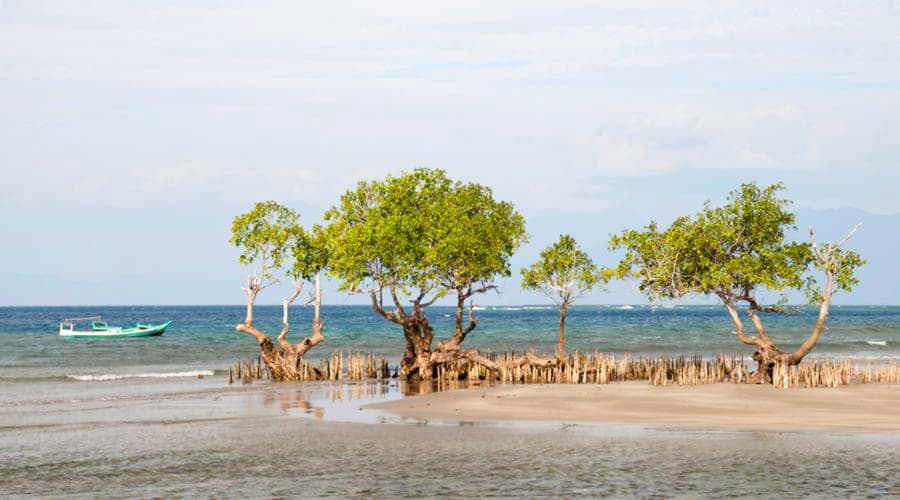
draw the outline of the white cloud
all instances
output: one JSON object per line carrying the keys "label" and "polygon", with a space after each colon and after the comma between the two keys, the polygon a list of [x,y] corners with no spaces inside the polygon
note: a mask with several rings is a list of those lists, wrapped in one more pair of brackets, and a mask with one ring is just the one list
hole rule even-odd
{"label": "white cloud", "polygon": [[[809,176],[834,179],[831,189],[841,193],[850,169],[872,183],[897,174],[900,149],[890,132],[900,126],[900,40],[895,36],[900,17],[896,3],[824,4],[817,2],[688,2],[624,1],[610,2],[351,2],[347,3],[247,2],[3,2],[0,18],[0,124],[5,182],[0,188],[0,204],[45,205],[56,203],[133,203],[135,196],[167,192],[172,204],[282,197],[324,207],[359,179],[421,165],[447,167],[454,175],[492,185],[503,195],[532,210],[603,210],[612,181],[637,182],[673,175],[682,183],[724,172]],[[870,209],[900,210],[899,201],[858,196],[848,201]]]}

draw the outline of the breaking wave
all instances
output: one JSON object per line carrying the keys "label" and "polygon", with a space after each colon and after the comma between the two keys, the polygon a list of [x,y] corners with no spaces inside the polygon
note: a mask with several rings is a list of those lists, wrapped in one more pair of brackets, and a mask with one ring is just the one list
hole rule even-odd
{"label": "breaking wave", "polygon": [[154,373],[118,374],[82,375],[67,375],[67,378],[80,381],[109,381],[134,378],[163,378],[186,377],[211,376],[215,373],[211,370],[192,370],[194,371],[176,372]]}
{"label": "breaking wave", "polygon": [[870,345],[877,346],[885,346],[887,345],[887,341],[881,340],[869,340],[865,342]]}

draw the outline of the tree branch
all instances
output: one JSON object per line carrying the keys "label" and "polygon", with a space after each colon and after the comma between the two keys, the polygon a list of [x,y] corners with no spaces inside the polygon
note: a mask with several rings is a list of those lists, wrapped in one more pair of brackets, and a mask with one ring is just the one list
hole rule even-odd
{"label": "tree branch", "polygon": [[295,290],[292,295],[283,299],[283,328],[278,337],[279,345],[286,351],[290,351],[292,347],[290,343],[287,340],[287,336],[290,328],[289,323],[289,317],[288,313],[289,305],[292,304],[300,293],[304,284],[302,281],[294,281]]}
{"label": "tree branch", "polygon": [[831,302],[835,289],[835,276],[838,270],[829,265],[833,262],[835,252],[854,235],[861,225],[861,222],[853,227],[849,233],[836,244],[827,244],[824,252],[818,251],[812,226],[810,226],[810,237],[815,254],[822,264],[826,277],[826,284],[822,296],[822,301],[816,323],[810,336],[799,348],[790,355],[791,361],[795,363],[800,362],[812,349],[826,328],[826,322]]}
{"label": "tree branch", "polygon": [[740,319],[739,314],[732,301],[731,298],[723,294],[718,294],[728,310],[730,316],[736,327],[736,331],[734,332],[741,342],[747,345],[761,346],[761,342],[758,338],[746,336],[743,330],[743,325]]}
{"label": "tree branch", "polygon": [[367,291],[370,296],[373,310],[387,320],[397,324],[403,325],[404,323],[397,311],[389,312],[384,309],[379,296],[379,292],[373,289]]}
{"label": "tree branch", "polygon": [[756,313],[752,306],[748,308],[748,314],[758,334],[760,339],[771,342],[771,340],[761,322],[760,318]]}
{"label": "tree branch", "polygon": [[396,284],[391,284],[389,288],[391,297],[394,303],[396,312],[395,314],[399,316],[400,315],[405,316],[406,314],[404,309],[400,301],[396,291]]}
{"label": "tree branch", "polygon": [[812,349],[826,328],[826,322],[834,287],[834,278],[831,272],[826,271],[826,285],[823,294],[823,298],[817,320],[810,337],[795,351],[790,356],[792,362],[800,362]]}
{"label": "tree branch", "polygon": [[862,223],[858,223],[853,227],[849,233],[836,244],[836,247],[840,248],[843,244],[847,242],[857,231],[860,227],[861,227]]}
{"label": "tree branch", "polygon": [[257,342],[261,344],[269,338],[263,333],[253,326],[254,312],[254,306],[257,295],[262,288],[260,279],[254,275],[248,276],[248,286],[241,289],[247,294],[247,302],[246,317],[244,322],[235,326],[237,331],[249,334],[256,338]]}
{"label": "tree branch", "polygon": [[302,356],[313,347],[326,340],[323,334],[324,323],[321,320],[321,295],[320,276],[318,273],[315,278],[315,294],[313,300],[314,309],[313,328],[313,335],[298,343],[295,349],[297,355]]}
{"label": "tree branch", "polygon": [[824,264],[828,262],[823,259],[823,258],[818,249],[814,231],[812,224],[809,227],[809,234],[811,242],[812,249],[814,253],[818,260]]}

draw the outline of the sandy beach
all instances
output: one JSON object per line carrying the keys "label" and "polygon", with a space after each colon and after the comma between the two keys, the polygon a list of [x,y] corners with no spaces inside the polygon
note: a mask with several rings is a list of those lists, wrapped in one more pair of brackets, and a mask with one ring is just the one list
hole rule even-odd
{"label": "sandy beach", "polygon": [[491,422],[512,422],[527,421],[617,424],[640,424],[664,428],[686,428],[776,432],[794,431],[898,433],[900,429],[900,385],[859,385],[830,389],[779,390],[766,386],[723,384],[683,387],[654,387],[644,382],[627,382],[607,385],[528,385],[475,388],[429,394],[409,399],[374,404],[369,407],[420,420]]}

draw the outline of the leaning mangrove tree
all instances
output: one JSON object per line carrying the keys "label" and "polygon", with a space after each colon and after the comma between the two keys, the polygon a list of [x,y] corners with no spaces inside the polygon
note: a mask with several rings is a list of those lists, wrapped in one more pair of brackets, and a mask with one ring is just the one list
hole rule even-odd
{"label": "leaning mangrove tree", "polygon": [[[840,248],[857,231],[858,225],[838,243],[817,244],[812,226],[809,230],[810,243],[790,241],[787,233],[795,228],[795,215],[789,211],[790,201],[778,197],[784,185],[778,184],[762,188],[751,182],[732,192],[723,206],[714,208],[708,202],[701,211],[692,216],[678,217],[666,230],[653,223],[639,230],[626,230],[610,239],[611,249],[626,253],[614,273],[621,277],[637,279],[641,291],[652,300],[677,299],[693,294],[717,297],[726,308],[735,326],[735,334],[742,343],[756,348],[753,357],[759,367],[755,375],[759,383],[770,382],[774,364],[797,365],[810,352],[826,328],[826,320],[833,295],[839,291],[849,292],[858,281],[854,272],[864,262],[857,253]],[[788,314],[794,311],[786,306],[790,291],[805,290],[810,304],[819,304],[818,317],[808,338],[794,351],[781,351],[761,320],[763,314]],[[746,333],[739,309],[746,306],[746,313],[757,335]],[[772,292],[781,298],[775,304],[763,305],[761,297]],[[818,283],[810,272],[816,269],[824,274],[824,283]]]}
{"label": "leaning mangrove tree", "polygon": [[[256,270],[248,277],[247,287],[242,288],[247,297],[246,317],[244,321],[236,326],[236,330],[253,336],[258,342],[262,359],[275,380],[295,381],[316,378],[314,367],[303,362],[304,357],[311,348],[325,340],[323,332],[324,324],[321,318],[321,295],[320,276],[327,264],[328,255],[321,227],[315,227],[309,232],[301,226],[299,213],[272,201],[257,203],[251,211],[236,217],[233,221],[231,243],[241,249],[240,262],[248,266],[256,266]],[[270,337],[254,325],[254,307],[258,294],[264,289],[278,282],[282,276],[291,279],[294,286],[292,294],[282,300],[282,328],[275,345]],[[310,298],[314,308],[312,327],[312,335],[292,344],[288,339],[290,329],[288,309],[301,293],[304,285],[310,282],[315,286]]]}
{"label": "leaning mangrove tree", "polygon": [[[341,290],[369,295],[374,313],[402,328],[406,347],[400,366],[400,377],[433,378],[438,365],[465,358],[475,362],[490,364],[476,349],[462,349],[461,344],[478,324],[473,305],[474,296],[497,289],[496,278],[510,276],[509,258],[526,238],[523,218],[510,203],[495,200],[491,189],[482,185],[450,180],[442,170],[421,168],[379,181],[363,181],[342,196],[339,204],[326,213],[331,275],[341,280]],[[452,336],[434,345],[435,335],[427,313],[429,307],[443,297],[455,299],[455,324]]]}
{"label": "leaning mangrove tree", "polygon": [[541,252],[540,259],[529,267],[521,269],[523,289],[539,291],[553,301],[559,309],[559,338],[557,348],[557,357],[561,359],[566,357],[565,346],[565,325],[569,307],[579,298],[590,291],[602,280],[603,276],[587,253],[583,251],[572,236],[563,233],[558,241]]}

